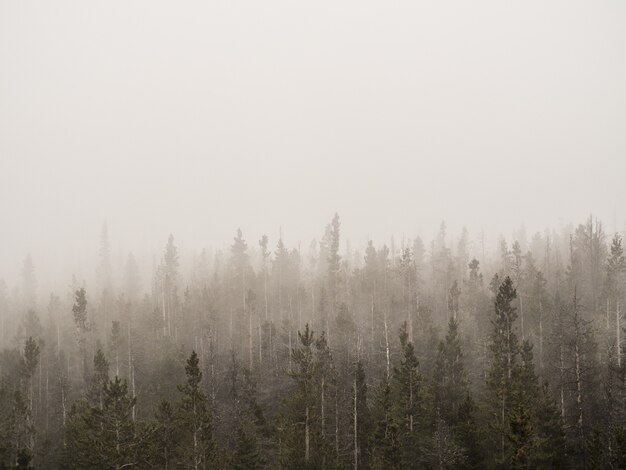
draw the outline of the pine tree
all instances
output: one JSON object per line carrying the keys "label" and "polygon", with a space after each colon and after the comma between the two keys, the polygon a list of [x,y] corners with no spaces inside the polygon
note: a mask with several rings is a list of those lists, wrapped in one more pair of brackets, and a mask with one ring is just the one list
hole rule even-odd
{"label": "pine tree", "polygon": [[96,406],[103,410],[104,402],[104,388],[109,380],[109,364],[104,355],[101,349],[98,349],[94,357],[93,372],[87,394],[88,401],[91,406]]}
{"label": "pine tree", "polygon": [[368,467],[368,438],[371,431],[371,422],[370,411],[367,402],[367,386],[365,378],[365,372],[361,361],[357,361],[353,373],[352,396],[351,418],[352,422],[353,454],[352,465],[355,470]]}
{"label": "pine tree", "polygon": [[183,385],[179,386],[179,390],[183,395],[179,410],[179,417],[181,424],[181,456],[182,464],[195,470],[209,468],[217,461],[216,447],[213,436],[212,414],[207,402],[207,398],[201,388],[202,374],[199,367],[198,355],[193,351],[186,363],[185,369],[187,380]]}
{"label": "pine tree", "polygon": [[465,397],[459,408],[454,433],[458,443],[463,447],[465,458],[463,462],[459,464],[459,469],[474,470],[485,468],[484,460],[485,454],[476,417],[477,408],[471,396],[468,391]]}
{"label": "pine tree", "polygon": [[513,371],[519,355],[519,347],[517,337],[514,331],[514,323],[517,317],[516,310],[511,304],[516,297],[516,292],[508,275],[498,289],[495,302],[495,317],[492,321],[493,329],[491,346],[492,360],[487,383],[491,398],[491,430],[492,448],[500,450],[492,455],[496,462],[503,464],[509,459],[510,443],[508,437],[509,422],[508,418],[511,408],[511,387],[513,375]]}
{"label": "pine tree", "polygon": [[341,257],[339,254],[340,230],[341,222],[337,212],[334,216],[330,225],[328,253],[327,257],[328,275],[328,292],[330,307],[330,312],[332,318],[337,314],[339,283],[339,278]]}
{"label": "pine tree", "polygon": [[318,468],[324,457],[323,449],[320,444],[319,426],[316,426],[316,401],[314,379],[315,367],[313,346],[314,342],[314,335],[307,324],[303,332],[298,332],[299,345],[292,350],[293,367],[289,374],[293,381],[294,388],[286,403],[287,412],[286,421],[288,428],[285,435],[285,452],[284,461],[288,468],[302,467],[308,469]]}
{"label": "pine tree", "polygon": [[468,392],[468,382],[464,367],[458,330],[458,322],[454,317],[450,317],[448,324],[448,332],[444,341],[440,341],[437,356],[433,381],[433,388],[435,405],[442,419],[450,426],[455,426],[460,407]]}
{"label": "pine tree", "polygon": [[[607,291],[607,315],[611,306],[614,311],[615,324],[615,335],[614,342],[616,351],[615,355],[618,368],[622,368],[622,346],[623,322],[621,308],[622,298],[624,290],[624,275],[626,272],[626,260],[623,249],[621,236],[617,233],[613,238],[607,265],[606,289]],[[607,328],[611,320],[607,317]]]}
{"label": "pine tree", "polygon": [[72,309],[76,330],[76,337],[79,348],[80,359],[82,368],[82,372],[83,378],[87,379],[87,341],[86,334],[89,330],[87,315],[87,305],[86,292],[84,288],[80,288],[74,292],[75,300]]}
{"label": "pine tree", "polygon": [[158,406],[155,416],[153,435],[150,441],[150,464],[155,467],[162,468],[165,470],[175,468],[180,459],[179,450],[181,432],[180,427],[181,424],[177,418],[175,410],[169,401],[163,400]]}
{"label": "pine tree", "polygon": [[385,377],[380,383],[372,412],[373,422],[373,432],[369,442],[370,454],[370,465],[372,470],[398,470],[401,468],[400,447],[400,431],[393,412],[393,397],[391,387],[389,382]]}
{"label": "pine tree", "polygon": [[266,467],[263,459],[260,454],[256,437],[253,433],[247,430],[245,423],[240,423],[237,428],[234,453],[231,468],[234,470],[260,470]]}
{"label": "pine tree", "polygon": [[243,381],[240,388],[239,399],[236,420],[235,445],[232,466],[236,469],[242,469],[246,468],[257,469],[265,468],[266,462],[264,455],[266,439],[269,434],[269,428],[262,409],[257,400],[256,391],[256,381],[248,369],[243,369]]}
{"label": "pine tree", "polygon": [[400,330],[401,359],[398,367],[394,367],[393,386],[394,394],[396,401],[396,411],[397,419],[400,424],[400,453],[403,468],[417,468],[419,462],[421,445],[419,437],[425,424],[425,419],[422,400],[422,379],[419,369],[419,364],[415,354],[413,343],[408,340],[406,321]]}
{"label": "pine tree", "polygon": [[145,448],[147,441],[144,429],[140,431],[132,420],[132,409],[136,400],[129,396],[126,382],[117,377],[112,381],[107,382],[103,389],[103,407],[89,407],[85,401],[75,403],[72,410],[66,431],[65,439],[67,444],[66,455],[66,467],[80,469],[86,468],[101,469],[119,469],[139,466],[146,459]]}

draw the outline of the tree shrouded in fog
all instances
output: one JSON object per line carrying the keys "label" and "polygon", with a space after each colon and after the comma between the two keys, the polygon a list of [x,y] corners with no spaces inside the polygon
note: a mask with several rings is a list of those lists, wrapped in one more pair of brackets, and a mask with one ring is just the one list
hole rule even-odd
{"label": "tree shrouded in fog", "polygon": [[[106,468],[346,469],[621,468],[626,460],[626,394],[623,309],[626,286],[626,267],[621,234],[605,237],[601,224],[592,220],[547,241],[538,234],[532,243],[501,238],[496,257],[472,250],[471,234],[464,230],[456,240],[443,223],[430,245],[418,238],[390,244],[340,245],[340,218],[337,213],[308,251],[288,246],[281,231],[275,243],[265,236],[250,247],[239,229],[225,250],[180,251],[170,235],[150,274],[131,254],[120,259],[120,277],[113,282],[107,227],[103,232],[95,285],[73,279],[66,295],[51,294],[46,310],[38,306],[32,263],[27,257],[18,296],[5,289],[0,298],[4,351],[0,357],[0,464],[7,468]],[[140,279],[152,279],[151,287],[143,291]]]}

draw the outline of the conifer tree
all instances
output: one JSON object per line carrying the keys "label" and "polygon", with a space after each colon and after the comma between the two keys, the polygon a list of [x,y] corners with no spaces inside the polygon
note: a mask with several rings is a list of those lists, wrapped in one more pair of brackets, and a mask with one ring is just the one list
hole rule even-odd
{"label": "conifer tree", "polygon": [[233,470],[260,470],[266,467],[264,461],[260,454],[257,441],[256,436],[246,428],[246,424],[240,423],[237,427],[235,445],[235,449],[231,466]]}
{"label": "conifer tree", "polygon": [[180,460],[180,456],[179,451],[181,431],[180,429],[181,423],[177,418],[174,407],[168,401],[164,400],[159,404],[155,415],[155,419],[152,439],[150,440],[149,461],[151,465],[165,470],[174,469]]}
{"label": "conifer tree", "polygon": [[210,468],[217,460],[217,454],[213,434],[212,414],[207,402],[207,398],[201,388],[202,374],[199,367],[198,355],[193,351],[186,363],[185,369],[187,381],[179,387],[179,391],[183,394],[179,409],[179,413],[181,425],[181,457],[182,465],[196,470]]}
{"label": "conifer tree", "polygon": [[393,396],[390,384],[386,377],[384,377],[378,388],[374,406],[372,411],[373,425],[373,429],[372,436],[369,442],[370,454],[370,465],[372,470],[398,470],[401,468],[400,449],[400,431],[393,412]]}
{"label": "conifer tree", "polygon": [[435,406],[442,419],[450,426],[454,427],[458,416],[460,407],[468,392],[468,382],[463,362],[463,358],[458,331],[458,321],[451,315],[448,324],[448,331],[445,340],[440,340],[433,379],[433,387]]}
{"label": "conifer tree", "polygon": [[361,361],[357,361],[353,374],[351,415],[352,425],[353,454],[352,465],[355,470],[368,467],[368,438],[371,431],[371,422],[370,411],[367,402],[367,386],[365,378],[365,372]]}
{"label": "conifer tree", "polygon": [[516,310],[511,304],[516,297],[516,292],[508,275],[498,289],[495,302],[495,317],[492,321],[493,327],[491,347],[492,359],[487,385],[491,398],[491,432],[492,448],[499,450],[492,455],[496,462],[503,464],[509,456],[510,444],[508,437],[509,423],[508,419],[511,406],[511,387],[513,375],[513,371],[519,355],[519,347],[517,337],[514,331],[514,323],[517,317]]}
{"label": "conifer tree", "polygon": [[132,409],[136,399],[129,396],[127,384],[118,377],[108,382],[103,386],[103,409],[97,406],[91,407],[85,402],[79,402],[75,404],[71,413],[66,432],[66,464],[68,468],[82,469],[86,468],[101,469],[117,469],[138,467],[146,460],[145,449],[147,442],[147,436],[144,430],[140,431],[132,420]]}
{"label": "conifer tree", "polygon": [[87,361],[86,334],[89,329],[87,315],[87,305],[86,292],[84,288],[80,288],[74,292],[75,301],[72,309],[76,330],[76,336],[79,349],[83,378],[87,379]]}
{"label": "conifer tree", "polygon": [[109,380],[109,364],[104,355],[101,349],[98,349],[94,357],[93,372],[87,392],[87,396],[89,404],[103,409],[104,403],[104,388]]}
{"label": "conifer tree", "polygon": [[286,434],[285,462],[288,468],[302,467],[308,469],[318,468],[323,460],[323,450],[319,444],[319,426],[316,426],[316,401],[314,381],[315,366],[314,361],[314,335],[307,324],[303,332],[298,332],[299,344],[292,352],[293,367],[289,374],[293,381],[293,390],[287,401],[287,415],[286,420],[288,428]]}
{"label": "conifer tree", "polygon": [[422,379],[419,369],[419,364],[415,354],[413,343],[408,340],[406,321],[400,329],[401,358],[398,367],[394,367],[393,384],[394,395],[396,400],[396,414],[399,425],[400,439],[400,454],[403,468],[417,468],[420,458],[420,448],[422,444],[419,439],[426,423],[424,414],[423,403]]}

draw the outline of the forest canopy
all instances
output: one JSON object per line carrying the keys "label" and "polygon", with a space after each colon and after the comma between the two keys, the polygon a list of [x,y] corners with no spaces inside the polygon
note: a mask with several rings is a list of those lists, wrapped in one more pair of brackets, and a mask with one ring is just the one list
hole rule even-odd
{"label": "forest canopy", "polygon": [[108,229],[103,228],[93,282],[68,278],[65,292],[39,292],[35,259],[26,256],[18,286],[0,285],[0,468],[372,469],[626,468],[626,367],[623,347],[626,264],[621,233],[607,234],[601,222],[591,217],[578,226],[500,240],[495,252],[473,242],[466,230],[451,238],[443,222],[434,240],[410,239],[355,247],[343,240],[340,216],[335,213],[319,239],[306,248],[286,246],[282,237],[250,240],[238,229],[227,250],[203,250],[182,261],[174,235],[165,240],[152,270],[141,269],[130,252],[120,273],[113,270]]}

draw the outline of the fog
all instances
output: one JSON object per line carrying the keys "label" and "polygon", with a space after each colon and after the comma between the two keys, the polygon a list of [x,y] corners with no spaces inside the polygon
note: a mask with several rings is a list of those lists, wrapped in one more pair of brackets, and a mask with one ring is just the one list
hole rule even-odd
{"label": "fog", "polygon": [[605,222],[610,232],[624,228],[626,153],[626,5],[619,1],[597,2],[382,2],[366,1],[174,2],[158,1],[61,2],[1,1],[0,14],[0,277],[17,283],[23,257],[31,253],[41,283],[62,273],[60,287],[71,274],[90,275],[103,222],[108,224],[113,254],[123,259],[130,250],[149,263],[172,232],[183,252],[227,245],[238,226],[251,241],[266,234],[275,240],[280,229],[291,246],[318,238],[335,211],[341,214],[345,236],[361,246],[370,238],[382,242],[420,233],[431,239],[443,219],[456,234],[465,225],[474,240],[484,230],[491,241],[524,225],[530,233],[581,221],[592,212]]}
{"label": "fog", "polygon": [[0,1],[0,468],[47,469],[401,470],[596,469],[626,468],[626,256],[626,5],[624,1],[234,0]]}

